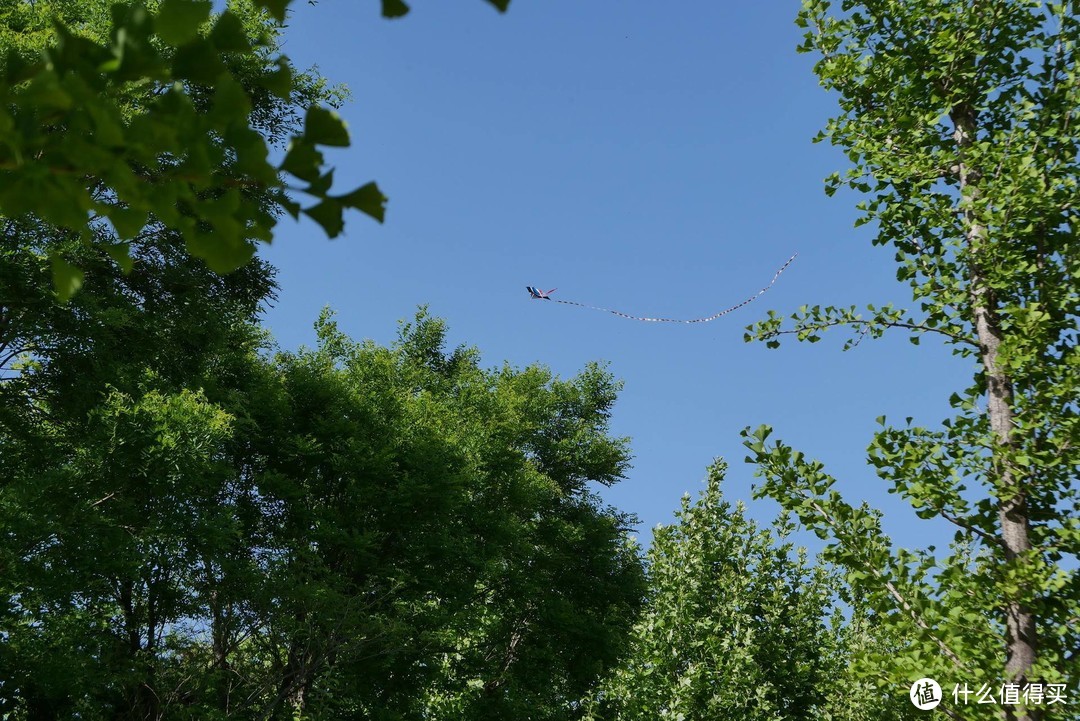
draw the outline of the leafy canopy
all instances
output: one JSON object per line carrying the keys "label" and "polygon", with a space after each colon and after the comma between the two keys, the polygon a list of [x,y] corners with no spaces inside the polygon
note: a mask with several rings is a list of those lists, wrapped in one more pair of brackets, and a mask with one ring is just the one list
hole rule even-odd
{"label": "leafy canopy", "polygon": [[[1076,482],[1080,469],[1080,369],[1076,330],[1080,323],[1080,250],[1076,196],[1080,171],[1080,8],[1077,4],[1018,0],[868,0],[835,5],[827,0],[805,0],[797,23],[806,30],[802,50],[819,54],[815,70],[823,86],[837,94],[840,110],[821,136],[844,149],[853,167],[826,180],[829,195],[844,186],[863,195],[859,223],[874,227],[874,243],[893,250],[899,279],[912,289],[911,309],[804,306],[787,319],[776,314],[750,328],[747,336],[776,347],[787,334],[813,343],[830,327],[848,327],[858,331],[848,346],[895,329],[941,340],[971,371],[971,384],[949,397],[955,414],[934,425],[885,422],[869,445],[869,461],[892,491],[909,501],[918,517],[941,519],[957,529],[951,549],[897,549],[881,532],[879,513],[844,501],[823,464],[772,438],[770,427],[746,432],[746,444],[765,481],[757,492],[776,498],[830,544],[830,558],[848,567],[848,577],[884,619],[912,638],[911,648],[879,661],[882,682],[901,685],[929,675],[945,683],[1003,684],[1074,683],[1080,673],[1076,621],[1080,608],[1080,491]],[[1008,718],[1033,720],[1068,715],[1061,707],[1017,700],[1003,703]],[[972,719],[994,718],[1001,708],[948,701],[949,713]]]}
{"label": "leafy canopy", "polygon": [[[40,8],[17,0],[3,0],[10,26],[21,39],[9,47],[0,65],[0,215],[13,218],[29,216],[78,234],[84,243],[103,244],[124,268],[129,264],[127,243],[155,221],[181,234],[189,251],[219,272],[234,270],[253,256],[253,241],[269,242],[280,211],[315,220],[332,239],[343,230],[343,211],[355,208],[382,223],[387,199],[374,182],[343,192],[336,190],[321,148],[349,146],[351,135],[335,110],[313,103],[305,109],[302,129],[289,134],[287,151],[279,164],[270,163],[267,139],[260,132],[253,94],[268,93],[287,102],[302,86],[284,55],[278,53],[268,33],[252,38],[236,5],[214,14],[210,0],[164,0],[157,2],[93,7],[94,14],[108,23],[86,22],[78,13],[87,3],[49,3]],[[51,255],[55,287],[62,298],[68,298],[80,286],[84,273],[61,252]],[[280,26],[285,21],[289,0],[257,0],[256,5]],[[258,58],[261,66],[241,78],[232,60],[243,57]],[[409,10],[401,0],[383,0],[383,16],[396,18]],[[109,229],[106,240],[95,232],[95,225]],[[502,12],[509,0],[490,0]]]}
{"label": "leafy canopy", "polygon": [[846,620],[837,604],[847,590],[836,573],[809,560],[804,548],[796,549],[787,539],[795,526],[783,515],[767,529],[746,518],[744,506],[725,502],[721,489],[727,463],[718,459],[709,469],[707,487],[694,502],[685,495],[675,525],[656,528],[647,556],[648,590],[646,607],[634,627],[628,652],[589,699],[589,721],[651,721],[662,718],[689,721],[797,721],[814,717],[837,721],[897,721],[918,715],[901,692],[883,696],[857,675],[852,664],[856,649],[889,650],[896,646],[873,631],[873,618],[856,602]]}
{"label": "leafy canopy", "polygon": [[264,334],[241,322],[220,342],[189,349],[200,361],[183,367],[180,354],[136,353],[100,374],[85,373],[86,396],[57,392],[75,359],[61,357],[25,373],[3,399],[0,429],[0,562],[6,570],[0,583],[0,677],[5,679],[0,712],[14,718],[311,718],[570,719],[569,701],[583,697],[618,655],[643,594],[641,561],[626,535],[632,519],[602,504],[590,487],[618,481],[629,459],[624,440],[608,436],[608,417],[619,384],[595,365],[564,381],[543,367],[482,369],[474,348],[445,349],[445,324],[421,313],[389,348],[350,340],[326,313],[318,322],[318,347],[268,356]]}

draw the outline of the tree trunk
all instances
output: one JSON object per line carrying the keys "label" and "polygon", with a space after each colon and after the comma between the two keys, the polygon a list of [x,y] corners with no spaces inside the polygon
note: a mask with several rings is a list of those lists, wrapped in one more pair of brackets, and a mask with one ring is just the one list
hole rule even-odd
{"label": "tree trunk", "polygon": [[[999,499],[998,514],[1007,565],[1026,563],[1031,548],[1029,516],[1023,479],[1016,476],[1008,456],[1016,447],[1013,413],[1013,385],[1006,371],[998,364],[1002,334],[996,299],[979,262],[980,248],[986,242],[987,229],[980,223],[973,207],[963,210],[968,246],[972,258],[970,266],[970,300],[986,385],[988,418],[996,444],[993,454],[993,468]],[[1005,674],[1008,681],[1023,685],[1028,682],[1028,673],[1036,661],[1037,632],[1034,614],[1019,598],[1005,598],[1003,602],[1006,653]],[[961,196],[975,201],[979,196],[979,173],[965,163],[965,149],[974,142],[978,116],[971,108],[959,106],[950,115],[955,127],[954,138],[957,144],[959,185]],[[1012,706],[1005,706],[1003,715],[1010,721],[1038,721],[1042,714],[1034,710],[1022,711]]]}

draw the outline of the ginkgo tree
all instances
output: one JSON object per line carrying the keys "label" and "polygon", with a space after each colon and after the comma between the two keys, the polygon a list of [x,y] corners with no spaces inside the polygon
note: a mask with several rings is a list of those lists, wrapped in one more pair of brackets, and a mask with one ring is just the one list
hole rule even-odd
{"label": "ginkgo tree", "polygon": [[[211,0],[163,0],[159,2],[113,5],[107,33],[96,37],[82,31],[80,23],[54,19],[49,40],[31,56],[9,47],[0,66],[0,217],[30,217],[78,233],[84,242],[103,245],[123,268],[129,266],[128,242],[156,220],[183,235],[188,250],[219,272],[234,270],[252,257],[255,241],[270,241],[280,210],[315,220],[331,238],[342,232],[344,211],[352,207],[382,222],[387,199],[374,182],[342,192],[337,190],[321,149],[350,145],[350,134],[338,113],[315,102],[306,108],[302,129],[292,134],[282,161],[271,163],[268,144],[253,115],[252,91],[267,92],[287,101],[298,88],[288,60],[267,38],[251,38],[233,8],[214,14]],[[60,252],[51,256],[54,278],[60,297],[68,297],[81,283],[83,272]],[[256,75],[239,79],[228,58],[263,53],[265,62]],[[279,25],[284,24],[290,0],[259,0],[255,3]],[[409,10],[401,0],[381,0],[384,17],[399,17]],[[24,3],[8,2],[12,16],[25,11]],[[209,108],[200,108],[196,97],[210,93]],[[488,0],[502,12],[510,0]],[[110,230],[104,239],[95,226]]]}
{"label": "ginkgo tree", "polygon": [[788,538],[796,526],[786,514],[765,528],[746,517],[744,504],[730,505],[721,493],[728,464],[719,458],[709,468],[706,488],[695,501],[685,495],[674,525],[656,527],[647,556],[648,580],[647,604],[631,634],[630,649],[586,703],[588,721],[652,721],[659,718],[687,721],[795,721],[817,718],[833,721],[903,721],[917,718],[919,712],[898,694],[882,694],[849,663],[856,651],[880,654],[895,651],[899,640],[885,637],[865,607],[849,598],[844,610],[837,604],[847,590],[835,570],[812,560],[804,548],[796,549]]}
{"label": "ginkgo tree", "polygon": [[[883,424],[869,445],[869,462],[921,518],[939,518],[955,526],[955,542],[949,551],[895,549],[881,533],[879,513],[844,502],[821,463],[770,437],[769,427],[746,432],[746,444],[765,481],[757,492],[775,498],[831,543],[829,554],[850,569],[850,578],[880,613],[914,639],[906,652],[878,660],[881,681],[903,685],[927,675],[950,689],[938,712],[960,719],[1072,719],[1077,690],[1080,607],[1080,496],[1076,481],[1080,464],[1080,365],[1076,342],[1080,308],[1080,253],[1076,239],[1080,90],[1080,4],[1011,0],[868,0],[835,6],[827,0],[805,0],[797,21],[806,31],[802,50],[820,55],[815,70],[823,86],[838,95],[841,112],[821,135],[846,151],[853,168],[826,181],[829,195],[845,186],[865,195],[858,224],[876,225],[874,242],[895,252],[898,279],[910,285],[914,309],[803,307],[786,320],[776,313],[749,329],[748,337],[776,347],[785,333],[814,342],[827,327],[846,326],[857,331],[854,341],[902,328],[915,343],[928,334],[938,337],[972,373],[971,384],[950,397],[955,414],[936,426]],[[992,705],[951,691],[955,686],[991,690]]]}

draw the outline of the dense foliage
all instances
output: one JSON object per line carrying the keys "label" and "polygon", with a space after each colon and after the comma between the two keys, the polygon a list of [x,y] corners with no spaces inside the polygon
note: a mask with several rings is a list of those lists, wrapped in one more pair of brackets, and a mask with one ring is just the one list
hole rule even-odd
{"label": "dense foliage", "polygon": [[[16,219],[33,217],[69,231],[81,244],[109,252],[122,268],[130,266],[129,243],[159,221],[183,236],[187,250],[221,272],[235,269],[253,257],[255,241],[269,242],[280,212],[308,216],[332,238],[342,231],[344,210],[354,208],[382,222],[386,199],[374,183],[332,194],[333,168],[327,168],[319,147],[348,147],[351,138],[341,117],[307,93],[307,77],[298,77],[277,43],[291,0],[232,1],[221,13],[214,13],[212,0],[157,0],[147,3],[64,0],[36,2],[0,1],[4,56],[0,63],[0,215]],[[85,269],[69,253],[54,249],[50,254],[56,291],[67,298],[80,287]],[[295,106],[304,119],[302,127],[278,124],[268,137],[265,112],[270,98]],[[410,9],[402,0],[382,0],[383,16],[400,17]],[[289,137],[288,151],[276,166],[268,160],[271,143]],[[489,0],[502,12],[510,0]],[[296,199],[302,193],[312,200],[307,207]]]}
{"label": "dense foliage", "polygon": [[724,502],[721,487],[727,465],[719,460],[709,470],[707,489],[693,502],[685,496],[675,525],[656,528],[648,555],[648,604],[633,630],[630,651],[590,700],[590,720],[649,721],[660,719],[687,721],[798,721],[811,718],[838,721],[901,721],[920,713],[906,700],[906,692],[881,694],[850,663],[858,649],[889,653],[898,646],[869,631],[876,622],[860,605],[849,606],[847,619],[839,603],[847,588],[824,566],[810,564],[806,553],[786,540],[794,526],[784,517],[765,530],[745,517],[745,507]]}
{"label": "dense foliage", "polygon": [[[316,349],[275,355],[255,320],[274,290],[272,270],[256,260],[222,276],[191,255],[190,229],[169,214],[139,215],[119,253],[116,217],[61,221],[45,211],[4,217],[0,286],[0,716],[22,718],[506,718],[568,718],[565,699],[581,697],[617,654],[642,597],[642,564],[625,534],[632,520],[600,503],[590,486],[617,482],[627,465],[626,442],[607,437],[607,418],[618,387],[606,372],[593,366],[571,381],[559,381],[543,368],[483,370],[473,349],[444,353],[442,323],[420,315],[392,349],[352,342],[323,317]],[[246,97],[247,121],[263,142],[276,143],[312,126],[311,102],[337,102],[339,91],[275,58],[276,23],[247,5],[233,4],[208,30],[214,43],[239,31],[251,48],[224,54],[221,60]],[[89,41],[138,44],[138,33],[109,34],[105,3],[11,3],[3,15],[8,69],[20,67],[50,42],[49,20],[69,22]],[[98,98],[118,104],[112,120],[145,130],[161,99],[162,86],[126,79],[123,94]],[[169,138],[194,157],[205,150],[224,178],[236,168],[227,131]],[[182,94],[196,114],[214,116],[218,90],[196,78],[167,92]],[[103,202],[134,210],[107,182],[60,173]],[[274,186],[243,186],[243,198],[271,215],[282,201]],[[66,136],[71,117],[42,128],[40,161]],[[51,284],[74,267],[82,290],[61,303]],[[136,47],[179,61],[191,33],[171,44]],[[260,85],[268,65],[291,80],[289,94]],[[142,150],[166,164],[186,161],[157,145]],[[46,178],[56,169],[44,162],[14,169]],[[246,247],[259,236],[246,228],[236,235]],[[95,103],[69,110],[95,118]],[[140,11],[118,9],[112,19],[137,17]],[[199,186],[200,203],[218,191]],[[58,78],[78,86],[78,72]],[[8,173],[2,187],[19,190]]]}
{"label": "dense foliage", "polygon": [[[971,387],[952,396],[956,414],[936,428],[884,426],[871,443],[869,460],[922,517],[940,517],[958,528],[952,551],[892,549],[873,510],[845,503],[822,467],[759,429],[745,439],[769,494],[830,543],[825,558],[846,569],[845,580],[791,548],[787,517],[762,530],[721,498],[722,463],[712,467],[706,492],[657,533],[644,564],[629,534],[634,519],[600,502],[595,486],[616,483],[629,466],[627,442],[610,436],[608,422],[619,384],[599,365],[563,381],[542,367],[484,369],[472,347],[447,351],[445,325],[421,311],[390,348],[352,340],[324,313],[315,348],[276,353],[257,318],[274,291],[273,270],[250,257],[283,213],[305,213],[334,236],[348,207],[382,220],[385,198],[374,184],[336,195],[319,148],[350,143],[336,107],[344,91],[293,67],[278,49],[288,0],[232,1],[217,14],[208,0],[164,0],[147,5],[91,0],[0,0],[0,320],[0,716],[13,719],[605,719],[903,721],[915,712],[897,692],[922,675],[957,683],[1062,684],[1074,689],[1078,671],[1080,452],[1076,214],[1080,20],[1076,3],[982,0],[805,2],[800,19],[822,83],[839,94],[842,111],[823,135],[847,150],[855,169],[828,182],[870,194],[862,221],[877,223],[876,243],[893,248],[918,310],[804,307],[788,326],[774,314],[749,334],[776,346],[784,333],[815,341],[826,327],[848,325],[874,337],[894,328],[941,337],[973,371]],[[1004,702],[1009,720],[1066,719],[1068,706]],[[946,700],[941,709],[955,719],[989,719],[1000,707]],[[382,0],[387,18],[409,10],[401,0]],[[285,150],[279,166],[267,162],[274,145]]]}
{"label": "dense foliage", "polygon": [[[373,183],[345,194],[331,195],[332,171],[323,172],[319,146],[344,146],[350,142],[342,119],[321,104],[331,98],[312,90],[310,76],[296,74],[287,58],[276,52],[281,28],[265,12],[242,0],[213,15],[210,0],[166,0],[151,5],[63,0],[39,3],[7,0],[2,5],[6,56],[0,66],[0,213],[12,219],[38,221],[65,230],[72,240],[67,247],[48,250],[56,290],[65,299],[78,289],[86,272],[79,250],[106,251],[123,270],[131,267],[131,244],[163,224],[181,236],[187,249],[218,271],[235,269],[253,257],[255,241],[268,241],[279,214],[307,214],[334,236],[340,231],[343,208],[358,208],[381,221],[385,199]],[[268,161],[269,146],[289,138],[289,150],[277,168]],[[285,193],[305,193],[318,202],[305,209]],[[295,188],[284,183],[285,172],[307,185]]]}
{"label": "dense foliage", "polygon": [[[325,316],[317,349],[264,358],[256,331],[236,329],[231,347],[206,358],[201,390],[190,390],[151,368],[84,391],[91,403],[70,406],[67,394],[29,394],[23,423],[3,426],[0,522],[4,529],[0,677],[5,678],[3,710],[17,717],[141,718],[234,716],[241,718],[409,718],[423,712],[439,718],[507,718],[529,709],[532,718],[567,718],[558,701],[581,696],[616,655],[641,598],[641,565],[625,534],[629,519],[603,506],[588,488],[589,482],[614,483],[626,466],[625,444],[604,434],[616,384],[598,367],[561,382],[542,369],[482,371],[472,350],[443,353],[443,324],[420,315],[392,349],[347,340]],[[47,388],[55,364],[23,373],[22,388]]]}
{"label": "dense foliage", "polygon": [[[910,284],[915,310],[872,307],[865,317],[852,308],[801,308],[787,325],[776,315],[752,328],[752,335],[775,346],[786,332],[814,342],[827,327],[848,325],[876,337],[892,328],[939,337],[972,371],[972,382],[949,399],[956,413],[936,426],[882,424],[869,447],[869,461],[922,518],[938,517],[956,526],[955,542],[949,551],[893,549],[881,534],[877,513],[845,503],[822,466],[780,442],[769,442],[770,428],[748,433],[747,443],[767,482],[760,488],[833,543],[830,552],[879,612],[913,638],[911,649],[880,661],[881,679],[900,685],[930,675],[950,689],[956,684],[991,687],[1009,719],[1071,718],[1067,704],[1049,702],[1029,686],[1075,689],[1080,670],[1078,619],[1080,612],[1080,487],[1080,369],[1076,335],[1080,318],[1080,246],[1077,242],[1080,131],[1074,117],[1080,105],[1080,9],[1075,2],[1051,3],[1026,0],[877,0],[832,6],[827,0],[806,0],[798,21],[806,30],[804,49],[821,55],[815,68],[823,86],[838,94],[841,111],[822,135],[844,149],[854,165],[842,180],[837,174],[827,182],[830,194],[843,184],[865,195],[860,222],[876,224],[875,242],[895,251],[898,279]],[[950,698],[941,706],[958,719],[994,718],[1001,707]]]}

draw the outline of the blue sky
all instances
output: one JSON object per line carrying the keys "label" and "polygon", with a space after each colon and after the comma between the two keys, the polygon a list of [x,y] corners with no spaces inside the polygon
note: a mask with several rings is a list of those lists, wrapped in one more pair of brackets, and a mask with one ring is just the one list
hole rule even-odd
{"label": "blue sky", "polygon": [[[323,305],[334,307],[343,331],[388,344],[420,303],[449,322],[451,343],[477,345],[487,365],[543,363],[567,377],[592,360],[606,361],[626,385],[613,416],[613,431],[631,437],[635,468],[605,498],[641,517],[643,531],[670,520],[682,494],[702,490],[705,467],[718,455],[730,460],[726,497],[749,502],[754,518],[772,519],[776,505],[749,499],[754,468],[745,464],[739,433],[744,426],[774,425],[776,436],[826,463],[850,503],[868,502],[886,511],[885,528],[901,546],[951,538],[951,530],[919,519],[866,468],[865,450],[880,414],[934,424],[949,415],[948,394],[967,385],[969,367],[929,337],[917,348],[899,334],[842,353],[842,331],[814,345],[786,342],[778,351],[743,342],[744,328],[772,308],[783,313],[804,304],[908,303],[908,289],[896,282],[891,252],[871,246],[872,227],[853,229],[855,195],[824,196],[822,178],[847,164],[839,150],[810,140],[836,110],[835,99],[818,87],[810,56],[797,54],[796,1],[657,4],[609,0],[515,0],[504,16],[480,0],[416,2],[409,17],[383,21],[376,1],[324,0],[315,6],[295,2],[284,51],[301,67],[316,64],[329,80],[348,84],[354,99],[341,110],[353,136],[353,147],[329,155],[342,189],[376,179],[391,200],[382,227],[357,214],[348,217],[345,236],[329,242],[313,224],[285,222],[263,256],[280,268],[281,297],[266,322],[285,349],[313,342],[312,323]],[[757,292],[794,251],[800,255],[771,291],[746,308],[711,323],[688,325],[638,323],[595,311],[529,300],[523,286],[559,287],[558,297],[648,315],[689,318],[710,315]]]}

